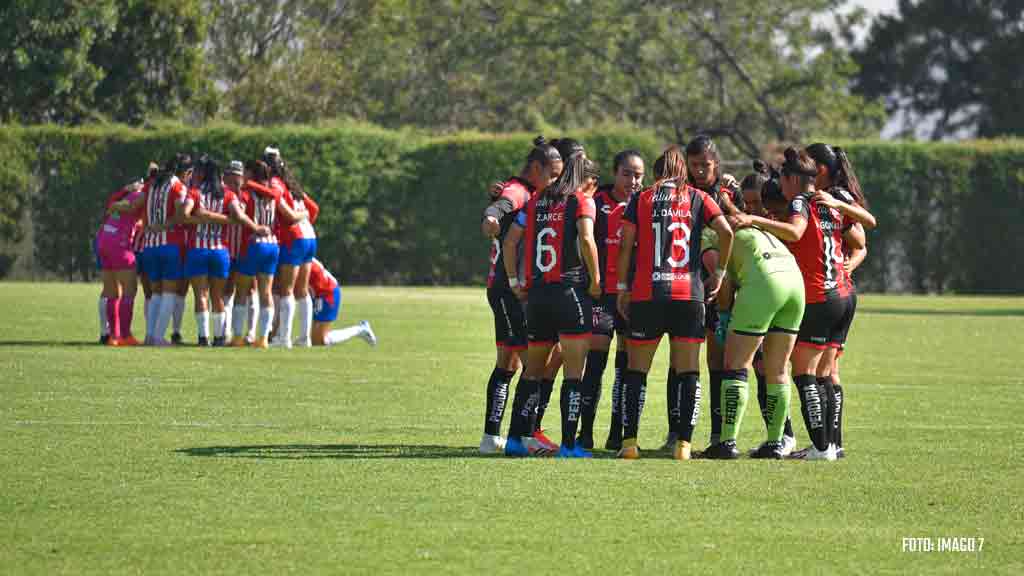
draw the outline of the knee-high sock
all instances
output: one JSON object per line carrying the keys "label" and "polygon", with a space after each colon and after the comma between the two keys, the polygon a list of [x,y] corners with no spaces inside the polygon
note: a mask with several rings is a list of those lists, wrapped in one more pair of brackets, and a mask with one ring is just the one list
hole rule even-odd
{"label": "knee-high sock", "polygon": [[121,299],[116,299],[106,298],[106,315],[110,338],[119,339],[122,337],[120,327],[120,305]]}
{"label": "knee-high sock", "polygon": [[219,313],[215,312],[211,314],[211,319],[213,327],[213,334],[215,338],[224,338],[225,336],[227,308],[225,308],[225,312]]}
{"label": "knee-high sock", "polygon": [[153,331],[153,325],[150,318],[155,318],[152,307],[153,296],[144,298],[144,318],[146,329],[146,337],[149,337]]}
{"label": "knee-high sock", "polygon": [[120,330],[120,334],[122,338],[127,338],[132,336],[132,330],[131,328],[133,319],[134,307],[134,298],[132,297],[121,298],[119,308]]}
{"label": "knee-high sock", "polygon": [[722,411],[722,426],[721,441],[736,441],[738,436],[749,398],[748,379],[748,370],[744,368],[737,370],[723,372],[721,407]]}
{"label": "knee-high sock", "polygon": [[487,385],[486,394],[485,419],[484,433],[490,435],[499,435],[508,395],[508,389],[515,372],[509,371],[495,367],[493,370]]}
{"label": "knee-high sock", "polygon": [[534,415],[539,394],[539,381],[521,377],[517,384],[513,401],[508,438],[515,438],[531,435],[531,420]]}
{"label": "knee-high sock", "polygon": [[174,304],[173,309],[173,333],[180,334],[185,306],[185,297],[175,294],[173,301]]}
{"label": "knee-high sock", "polygon": [[710,435],[713,442],[719,441],[722,427],[721,400],[721,389],[724,371],[720,370],[713,370],[710,372],[709,387],[709,395],[710,393],[709,405],[711,421],[711,430]]}
{"label": "knee-high sock", "polygon": [[597,408],[600,400],[603,375],[606,369],[609,352],[605,350],[590,350],[587,356],[585,371],[580,388],[582,395],[582,410],[580,422],[580,429],[581,435],[592,437]]}
{"label": "knee-high sock", "polygon": [[699,419],[701,399],[702,395],[698,372],[686,372],[675,375],[679,382],[680,394],[680,415],[678,432],[679,440],[690,442],[695,428]]}
{"label": "knee-high sock", "polygon": [[108,336],[110,333],[110,327],[108,322],[107,307],[108,297],[100,296],[98,300],[98,314],[100,333],[101,336]]}
{"label": "knee-high sock", "polygon": [[230,338],[233,334],[233,317],[234,295],[233,293],[231,296],[225,299],[224,306],[223,334],[226,338]]}
{"label": "knee-high sock", "polygon": [[[281,315],[279,312],[276,316],[272,325],[271,333],[272,333],[276,336],[280,334],[280,329]],[[277,312],[281,310],[281,298],[278,294],[273,294],[273,300],[274,308]]]}
{"label": "knee-high sock", "polygon": [[617,350],[615,357],[615,375],[612,389],[611,406],[611,420],[610,424],[609,437],[613,439],[621,438],[622,430],[622,421],[621,416],[624,409],[624,396],[622,392],[624,375],[628,365],[628,353],[624,350]]}
{"label": "knee-high sock", "polygon": [[843,387],[838,383],[833,384],[834,393],[835,431],[834,441],[838,448],[843,448],[843,432],[842,428],[843,420],[843,412],[845,401]]}
{"label": "knee-high sock", "polygon": [[331,331],[325,336],[325,345],[328,346],[339,344],[358,336],[362,333],[363,329],[360,325],[357,325]]}
{"label": "knee-high sock", "polygon": [[292,296],[280,297],[280,308],[278,308],[280,316],[280,321],[277,334],[278,338],[281,342],[291,342],[292,336],[292,325],[295,313],[296,299]]}
{"label": "knee-high sock", "polygon": [[163,293],[160,299],[160,307],[155,326],[156,339],[160,340],[164,339],[172,317],[175,307],[176,295],[172,293]]}
{"label": "knee-high sock", "polygon": [[307,294],[305,297],[297,299],[297,314],[299,322],[299,328],[298,339],[303,342],[308,342],[311,337],[311,331],[313,315],[313,307],[311,297]]}
{"label": "knee-high sock", "polygon": [[626,370],[623,380],[624,409],[622,415],[623,438],[636,440],[638,436],[640,416],[642,412],[641,403],[645,393],[647,374],[636,370]]}
{"label": "knee-high sock", "polygon": [[540,379],[538,403],[535,412],[533,426],[533,432],[541,429],[543,419],[553,391],[554,379]]}
{"label": "knee-high sock", "polygon": [[835,425],[836,421],[835,404],[835,395],[833,381],[831,376],[818,378],[818,389],[824,405],[824,418],[826,443],[831,444],[835,443]]}
{"label": "knee-high sock", "polygon": [[260,308],[258,334],[261,339],[268,338],[274,322],[275,313],[275,309],[272,305],[270,306]]}
{"label": "knee-high sock", "polygon": [[759,408],[761,413],[762,419],[767,427],[769,425],[770,417],[767,408],[767,390],[766,377],[764,373],[760,372],[755,369],[755,374],[757,382],[757,397]]}
{"label": "knee-high sock", "polygon": [[766,390],[765,413],[767,417],[767,440],[772,441],[781,441],[783,436],[785,423],[789,421],[788,417],[791,398],[791,390],[787,382],[779,384],[766,384]]}
{"label": "knee-high sock", "polygon": [[155,293],[147,300],[146,311],[146,335],[147,339],[152,340],[156,338],[156,333],[157,321],[159,317],[159,312],[162,306],[162,293]]}
{"label": "knee-high sock", "polygon": [[560,392],[561,429],[561,445],[570,448],[574,448],[577,428],[582,404],[582,395],[579,390],[581,382],[579,379],[572,379],[564,378],[562,384]]}
{"label": "knee-high sock", "polygon": [[816,378],[812,373],[795,376],[794,381],[801,400],[801,410],[806,428],[812,442],[817,449],[823,451],[827,449],[824,427],[824,405],[820,397]]}
{"label": "knee-high sock", "polygon": [[195,318],[197,326],[197,336],[200,338],[209,338],[210,311],[204,311],[202,312],[195,312]]}
{"label": "knee-high sock", "polygon": [[681,396],[680,383],[671,367],[668,370],[666,386],[667,414],[668,428],[670,432],[678,434],[682,412],[681,407]]}
{"label": "knee-high sock", "polygon": [[232,332],[234,337],[242,337],[246,332],[246,320],[248,316],[248,312],[249,308],[248,303],[244,301],[235,302],[232,314]]}

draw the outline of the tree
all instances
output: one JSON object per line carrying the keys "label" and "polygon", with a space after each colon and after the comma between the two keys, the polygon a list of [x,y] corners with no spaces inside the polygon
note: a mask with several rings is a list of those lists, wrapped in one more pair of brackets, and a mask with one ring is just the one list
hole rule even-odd
{"label": "tree", "polygon": [[856,84],[857,91],[869,98],[884,97],[889,113],[902,112],[905,118],[904,132],[913,136],[921,125],[932,126],[926,135],[934,139],[963,135],[983,137],[1024,134],[1024,115],[1020,111],[1018,96],[1024,88],[1024,62],[1019,58],[1024,51],[1024,3],[1007,0],[901,0],[896,14],[880,16],[873,24],[863,47],[854,53],[861,68]]}

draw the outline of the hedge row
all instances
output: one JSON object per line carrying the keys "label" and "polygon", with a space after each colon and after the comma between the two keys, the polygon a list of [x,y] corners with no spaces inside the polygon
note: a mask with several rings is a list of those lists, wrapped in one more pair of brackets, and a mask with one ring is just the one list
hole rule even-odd
{"label": "hedge row", "polygon": [[[197,130],[170,127],[152,131],[115,127],[69,129],[0,127],[0,144],[6,152],[0,171],[0,237],[9,247],[31,229],[33,275],[87,280],[95,277],[90,245],[107,194],[140,173],[150,159],[164,159],[176,151],[202,151],[224,159],[255,157],[269,143],[278,144],[322,209],[318,227],[321,259],[347,283],[472,284],[484,281],[488,245],[479,234],[478,224],[489,182],[518,172],[533,136],[464,134],[433,138],[410,132],[395,132],[361,125],[260,129],[220,126]],[[881,226],[869,236],[870,257],[857,278],[862,289],[876,291],[1024,293],[1022,214],[1024,203],[1024,143],[990,142],[963,144],[918,144],[852,141],[847,147]],[[638,148],[652,163],[663,143],[651,133],[627,128],[610,128],[575,133],[608,174],[613,153],[625,148]]]}

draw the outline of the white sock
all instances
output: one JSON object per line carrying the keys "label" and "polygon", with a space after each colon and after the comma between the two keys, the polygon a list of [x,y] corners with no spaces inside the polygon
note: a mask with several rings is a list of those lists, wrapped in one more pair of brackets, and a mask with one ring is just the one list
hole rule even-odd
{"label": "white sock", "polygon": [[234,294],[224,301],[224,318],[222,324],[222,335],[229,339],[232,335],[232,316],[234,301]]}
{"label": "white sock", "polygon": [[298,339],[303,342],[308,342],[311,337],[311,330],[313,313],[312,300],[308,293],[305,297],[297,300],[299,325],[299,330]]}
{"label": "white sock", "polygon": [[100,296],[98,301],[98,305],[100,333],[101,337],[110,335],[110,328],[107,319],[107,307],[108,297]]}
{"label": "white sock", "polygon": [[[271,331],[276,335],[280,335],[280,327],[281,315],[277,314],[274,319],[273,329]],[[276,312],[281,310],[281,297],[275,294],[273,297],[274,308]]]}
{"label": "white sock", "polygon": [[151,323],[150,325],[151,310],[152,296],[145,298],[144,303],[144,316],[146,324],[147,332],[145,333],[150,334]]}
{"label": "white sock", "polygon": [[233,310],[232,321],[232,331],[235,336],[242,337],[246,332],[246,322],[248,307],[247,303],[244,301],[236,304]]}
{"label": "white sock", "polygon": [[165,293],[161,298],[159,311],[155,325],[156,340],[164,340],[165,335],[174,313],[176,297],[173,293]]}
{"label": "white sock", "polygon": [[228,308],[225,308],[225,312],[221,313],[212,313],[211,317],[213,325],[214,335],[215,338],[225,338],[226,320]]}
{"label": "white sock", "polygon": [[292,326],[295,313],[296,302],[294,296],[288,296],[280,299],[279,317],[280,319],[278,326],[278,339],[282,342],[290,343],[292,335]]}
{"label": "white sock", "polygon": [[197,336],[200,338],[209,338],[209,333],[210,311],[205,311],[203,312],[196,312],[195,315],[197,326]]}
{"label": "white sock", "polygon": [[146,332],[147,338],[151,340],[155,339],[156,331],[156,325],[159,315],[159,311],[161,307],[162,297],[161,293],[154,293],[151,298],[147,300],[146,311]]}
{"label": "white sock", "polygon": [[248,333],[247,334],[249,339],[254,339],[255,337],[257,325],[256,324],[256,320],[258,308],[258,300],[257,296],[251,294],[248,301],[247,318]]}
{"label": "white sock", "polygon": [[174,295],[173,314],[173,333],[180,334],[181,330],[184,309],[185,307],[185,296]]}
{"label": "white sock", "polygon": [[358,336],[363,332],[362,326],[356,325],[351,327],[330,331],[325,338],[325,345],[329,346],[341,343]]}
{"label": "white sock", "polygon": [[263,339],[268,337],[274,321],[274,306],[260,308],[259,316],[259,328],[258,333],[260,338]]}

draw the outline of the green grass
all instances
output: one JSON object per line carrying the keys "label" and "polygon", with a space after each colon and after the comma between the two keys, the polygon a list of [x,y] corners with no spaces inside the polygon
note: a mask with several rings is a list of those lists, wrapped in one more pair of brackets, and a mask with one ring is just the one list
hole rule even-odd
{"label": "green grass", "polygon": [[[836,463],[674,461],[650,451],[642,461],[511,460],[477,456],[485,383],[494,359],[490,313],[482,289],[346,289],[342,320],[372,319],[382,343],[374,350],[357,341],[331,349],[281,351],[106,349],[94,345],[97,286],[0,284],[0,573],[347,573],[486,573],[490,574],[581,573],[953,573],[1018,574],[1024,572],[1022,375],[1024,299],[863,297],[843,370],[847,398],[847,459]],[[985,537],[982,553],[903,554],[903,537]],[[663,386],[652,384],[640,444],[653,449],[666,433]],[[745,449],[760,441],[761,425],[754,409],[748,412],[741,443]],[[597,434],[603,439],[607,423],[607,392],[602,402]],[[665,355],[657,360],[651,383],[664,382]],[[558,429],[557,403],[545,423]],[[702,419],[697,438],[707,438],[707,418]]]}

